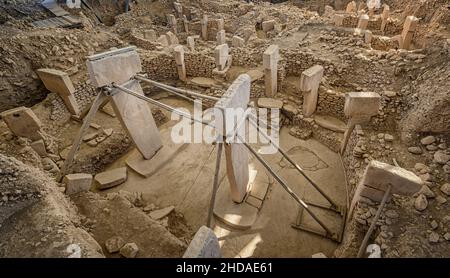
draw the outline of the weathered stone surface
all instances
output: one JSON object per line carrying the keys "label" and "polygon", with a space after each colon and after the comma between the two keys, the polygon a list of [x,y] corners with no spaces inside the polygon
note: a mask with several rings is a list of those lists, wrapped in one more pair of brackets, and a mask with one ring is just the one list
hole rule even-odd
{"label": "weathered stone surface", "polygon": [[270,45],[263,54],[263,65],[265,69],[265,88],[266,96],[270,97],[277,93],[278,85],[277,81],[278,79],[278,69],[279,53],[279,49],[278,45]]}
{"label": "weathered stone surface", "polygon": [[377,114],[380,107],[380,103],[381,97],[379,94],[372,92],[351,92],[346,95],[344,110],[345,115],[351,118],[364,118],[373,116]]}
{"label": "weathered stone surface", "polygon": [[300,83],[300,89],[303,93],[304,97],[303,104],[303,113],[305,117],[310,117],[315,111],[317,106],[318,96],[318,91],[320,84],[322,78],[324,73],[324,69],[321,65],[316,65],[304,71],[301,76]]}
{"label": "weathered stone surface", "polygon": [[[248,103],[250,99],[250,88],[251,80],[249,76],[245,74],[238,77],[232,84],[227,91],[216,104],[214,109],[216,128],[217,126],[219,134],[228,134],[235,129],[236,122],[235,118],[237,110],[244,112],[247,108]],[[242,202],[247,192],[249,183],[249,172],[248,168],[249,158],[246,147],[239,143],[225,144],[225,150],[227,165],[227,175],[230,182],[232,199],[238,203]],[[234,138],[230,138],[231,142],[237,142]],[[241,121],[237,118],[237,122]]]}
{"label": "weathered stone surface", "polygon": [[175,45],[179,44],[179,41],[176,35],[170,31],[165,34],[167,39],[167,41],[169,45]]}
{"label": "weathered stone surface", "polygon": [[388,164],[373,160],[367,167],[365,174],[363,178],[363,184],[365,185],[379,190],[386,191],[389,184],[392,185],[392,193],[396,194],[407,195],[411,195],[415,193],[421,189],[422,185],[422,180],[414,174],[414,173],[400,167],[393,166]]}
{"label": "weathered stone surface", "polygon": [[218,45],[225,44],[226,42],[226,34],[225,30],[221,30],[217,32],[216,39]]}
{"label": "weathered stone surface", "polygon": [[152,41],[156,41],[157,37],[157,34],[155,30],[149,29],[151,30],[145,30],[144,33],[144,38],[148,40],[154,42]]}
{"label": "weathered stone surface", "polygon": [[71,195],[76,194],[82,192],[88,191],[91,189],[92,179],[93,179],[92,175],[88,174],[81,173],[77,173],[75,174],[70,174],[65,176],[63,182],[65,185],[65,192],[67,195]]}
{"label": "weathered stone surface", "polygon": [[410,153],[414,154],[419,155],[423,153],[422,149],[419,147],[410,147],[407,149]]}
{"label": "weathered stone surface", "polygon": [[112,170],[100,173],[95,176],[95,180],[97,184],[97,188],[101,190],[106,189],[117,186],[121,184],[127,180],[127,168],[125,167],[121,167],[123,168],[119,168]]}
{"label": "weathered stone surface", "polygon": [[245,40],[242,38],[238,36],[233,36],[232,39],[232,46],[235,47],[243,47],[245,43]]}
{"label": "weathered stone surface", "polygon": [[262,22],[262,29],[265,33],[266,32],[273,30],[275,26],[275,20],[270,20]]}
{"label": "weathered stone surface", "polygon": [[170,206],[163,209],[157,210],[152,211],[149,215],[152,219],[157,220],[161,219],[169,215],[175,208],[174,206]]}
{"label": "weathered stone surface", "polygon": [[5,122],[8,127],[16,136],[29,138],[34,141],[42,139],[42,136],[38,133],[41,127],[41,123],[35,114],[30,108],[23,107],[19,107],[9,110],[5,111],[0,114],[1,117]]}
{"label": "weathered stone surface", "polygon": [[138,245],[137,247],[136,243],[127,243],[120,249],[120,253],[123,257],[128,258],[135,258],[139,250]]}
{"label": "weathered stone surface", "polygon": [[[159,132],[148,104],[143,100],[139,99],[134,96],[124,93],[118,93],[112,96],[112,105],[116,114],[132,140],[135,143],[136,147],[146,160],[153,157],[158,150],[162,147],[162,143]],[[123,85],[123,86],[139,94],[144,95],[141,86],[137,80],[133,80]]]}
{"label": "weathered stone surface", "polygon": [[51,69],[37,69],[37,73],[43,82],[45,86],[48,90],[61,96],[65,103],[67,108],[72,114],[77,115],[81,112],[74,96],[75,89],[70,78],[68,74],[62,71]]}
{"label": "weathered stone surface", "polygon": [[422,194],[420,194],[416,199],[414,203],[414,205],[415,209],[419,211],[423,211],[427,208],[428,204],[428,202],[426,196]]}
{"label": "weathered stone surface", "polygon": [[215,55],[215,61],[217,68],[221,71],[225,69],[229,56],[229,48],[227,44],[224,44],[216,46],[214,53]]}
{"label": "weathered stone surface", "polygon": [[184,50],[183,46],[179,45],[174,48],[174,52],[175,60],[177,65],[178,75],[180,80],[185,81],[186,81],[186,70],[184,56]]}
{"label": "weathered stone surface", "polygon": [[435,142],[436,140],[437,139],[433,136],[429,136],[422,138],[420,141],[422,145],[429,145]]}
{"label": "weathered stone surface", "polygon": [[44,140],[40,139],[42,140],[38,140],[31,143],[30,146],[34,150],[42,157],[46,157],[47,155],[47,153],[45,145]]}
{"label": "weathered stone surface", "polygon": [[259,98],[257,103],[259,107],[264,108],[272,108],[281,109],[283,106],[283,101],[281,100],[270,98]]}
{"label": "weathered stone surface", "polygon": [[367,27],[369,20],[369,16],[365,14],[362,14],[359,19],[358,23],[357,28],[360,29],[364,30],[368,28]]}
{"label": "weathered stone surface", "polygon": [[111,51],[88,57],[87,66],[92,85],[96,87],[102,87],[113,83],[122,84],[128,81],[136,74],[142,71],[141,61],[138,54],[135,49],[130,47],[129,49],[120,49]]}
{"label": "weathered stone surface", "polygon": [[448,196],[450,196],[450,184],[448,183],[444,183],[446,184],[443,184],[440,188],[441,191]]}
{"label": "weathered stone surface", "polygon": [[401,36],[401,43],[400,45],[402,49],[409,49],[415,31],[419,21],[419,19],[414,16],[408,16],[405,20],[404,26],[403,29]]}
{"label": "weathered stone surface", "polygon": [[219,243],[217,238],[213,231],[205,226],[202,226],[197,232],[188,247],[182,258],[221,258],[221,252]]}
{"label": "weathered stone surface", "polygon": [[449,160],[450,162],[450,155],[446,154],[444,151],[440,150],[434,153],[434,161],[440,164],[446,164]]}
{"label": "weathered stone surface", "polygon": [[121,248],[125,245],[125,241],[119,236],[115,236],[105,241],[105,246],[108,252],[111,253],[115,253],[119,252]]}

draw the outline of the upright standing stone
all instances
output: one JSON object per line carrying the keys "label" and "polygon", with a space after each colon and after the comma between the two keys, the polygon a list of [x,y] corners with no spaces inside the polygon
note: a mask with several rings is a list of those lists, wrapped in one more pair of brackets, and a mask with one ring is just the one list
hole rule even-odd
{"label": "upright standing stone", "polygon": [[179,41],[176,35],[170,31],[166,33],[166,37],[169,45],[178,45],[179,43]]}
{"label": "upright standing stone", "polygon": [[189,22],[186,16],[187,15],[183,15],[183,22],[184,28],[186,33],[189,33]]}
{"label": "upright standing stone", "polygon": [[274,96],[277,92],[278,65],[279,57],[279,49],[278,45],[270,45],[263,54],[263,62],[265,77],[265,87],[266,97],[270,97]]}
{"label": "upright standing stone", "polygon": [[52,69],[40,69],[36,71],[48,90],[59,95],[64,101],[67,107],[71,114],[75,115],[79,115],[80,111],[79,107],[77,103],[74,95],[75,89],[70,78],[67,73],[58,70]]}
{"label": "upright standing stone", "polygon": [[[145,159],[151,159],[162,146],[162,142],[160,137],[159,132],[148,104],[143,100],[139,99],[134,96],[119,91],[115,91],[118,92],[112,96],[112,105],[116,114],[119,118],[124,128],[127,132],[139,151]],[[125,87],[143,96],[144,94],[138,80],[132,80],[122,85]]]}
{"label": "upright standing stone", "polygon": [[245,42],[246,41],[242,38],[238,36],[233,36],[232,41],[232,46],[235,47],[240,47],[244,46]]}
{"label": "upright standing stone", "polygon": [[344,135],[344,139],[342,142],[340,153],[343,154],[345,150],[350,136],[354,129],[356,124],[361,124],[370,121],[371,117],[377,114],[380,106],[380,100],[381,98],[379,94],[372,92],[353,92],[347,94],[344,106],[344,114],[350,118],[347,125],[347,129]]}
{"label": "upright standing stone", "polygon": [[221,252],[219,242],[216,236],[213,231],[205,226],[202,226],[197,232],[192,240],[182,258],[221,258]]}
{"label": "upright standing stone", "polygon": [[368,25],[369,20],[369,16],[366,14],[362,14],[359,18],[359,19],[358,23],[357,28],[364,30],[366,30]]}
{"label": "upright standing stone", "polygon": [[171,14],[170,14],[168,15],[167,16],[168,24],[172,29],[173,33],[175,34],[179,33],[177,31],[177,21],[175,16]]}
{"label": "upright standing stone", "polygon": [[366,30],[365,33],[365,43],[367,44],[371,44],[373,38],[373,34],[370,30]]}
{"label": "upright standing stone", "polygon": [[208,17],[207,15],[203,15],[203,17],[201,21],[201,27],[202,39],[206,41],[208,40]]}
{"label": "upright standing stone", "polygon": [[382,21],[380,29],[382,31],[384,31],[387,25],[388,20],[390,16],[390,7],[388,5],[384,5],[384,8],[381,17]]}
{"label": "upright standing stone", "polygon": [[187,41],[187,45],[189,49],[191,52],[195,51],[195,40],[193,36],[188,36],[186,40]]}
{"label": "upright standing stone", "polygon": [[356,13],[357,11],[357,6],[355,1],[351,1],[353,2],[348,3],[346,8],[346,12],[349,13]]}
{"label": "upright standing stone", "polygon": [[218,19],[217,20],[217,30],[219,31],[224,30],[224,19],[222,18]]}
{"label": "upright standing stone", "polygon": [[185,81],[186,81],[186,71],[184,57],[184,50],[183,46],[179,45],[174,48],[175,61],[176,61],[179,78],[180,80]]}
{"label": "upright standing stone", "polygon": [[215,60],[216,66],[219,71],[223,71],[225,69],[229,56],[229,49],[227,44],[221,44],[223,45],[218,45],[215,49]]}
{"label": "upright standing stone", "polygon": [[145,30],[144,33],[144,39],[146,39],[153,42],[154,41],[156,41],[157,37],[156,31],[152,29],[148,30]]}
{"label": "upright standing stone", "polygon": [[[155,122],[148,104],[144,101],[114,88],[115,93],[111,98],[111,102],[116,114],[138,150],[142,154],[145,159],[150,159],[162,146],[162,142]],[[114,83],[119,84],[139,94],[144,95],[141,86],[137,80],[129,80],[143,70],[140,59],[135,47],[128,47],[95,55],[88,57],[87,65],[90,77],[91,83],[98,88]]]}
{"label": "upright standing stone", "polygon": [[2,112],[0,115],[8,127],[14,135],[21,137],[25,137],[35,141],[42,139],[40,132],[41,127],[41,123],[35,114],[30,108],[23,107],[19,107]]}
{"label": "upright standing stone", "polygon": [[[222,97],[216,104],[214,109],[215,117],[215,123],[219,133],[223,135],[229,134],[235,129],[237,124],[243,119],[235,116],[239,115],[238,110],[242,112],[240,115],[244,116],[244,111],[246,111],[250,97],[250,92],[251,80],[250,76],[246,74],[242,74],[235,80]],[[248,190],[249,182],[249,155],[244,145],[233,137],[230,143],[225,144],[225,149],[227,165],[227,175],[231,188],[231,197],[234,202],[239,203],[243,202]],[[246,133],[242,129],[246,127],[244,124],[238,132],[238,134]]]}
{"label": "upright standing stone", "polygon": [[414,16],[408,16],[405,21],[403,29],[401,36],[401,48],[404,49],[409,49],[415,31],[418,24],[419,19]]}
{"label": "upright standing stone", "polygon": [[318,92],[321,80],[323,76],[324,72],[324,68],[320,65],[316,65],[304,71],[301,76],[300,83],[300,89],[303,93],[303,115],[306,117],[310,117],[316,110],[318,98]]}
{"label": "upright standing stone", "polygon": [[174,4],[174,8],[177,13],[178,17],[181,17],[183,13],[183,8],[181,4],[182,3],[176,2],[172,3]]}
{"label": "upright standing stone", "polygon": [[217,42],[218,45],[225,44],[226,42],[226,35],[225,30],[219,30],[221,31],[217,32],[216,38]]}
{"label": "upright standing stone", "polygon": [[342,26],[343,24],[344,19],[344,15],[340,14],[335,14],[334,17],[334,22],[335,26]]}

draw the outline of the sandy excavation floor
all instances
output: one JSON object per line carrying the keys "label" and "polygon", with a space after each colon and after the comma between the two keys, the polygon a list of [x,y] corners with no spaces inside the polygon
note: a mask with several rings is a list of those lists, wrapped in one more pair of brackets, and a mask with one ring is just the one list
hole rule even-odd
{"label": "sandy excavation floor", "polygon": [[[254,157],[249,167],[257,170],[257,178],[271,184],[255,223],[251,228],[243,231],[234,229],[219,221],[215,221],[213,229],[219,239],[224,257],[309,257],[313,254],[321,252],[329,256],[333,253],[337,245],[333,241],[289,227],[297,217],[298,205],[280,185],[276,184]],[[187,224],[195,231],[206,223],[213,182],[216,156],[216,146],[201,144],[185,144],[175,156],[169,158],[166,165],[149,178],[145,178],[130,169],[128,173],[128,180],[123,184],[110,190],[102,191],[102,195],[122,190],[142,193],[145,200],[162,208],[172,206],[184,215]],[[315,140],[304,141],[288,135],[288,129],[281,129],[280,144],[302,168],[307,169],[306,173],[315,181],[340,205],[346,205],[346,186],[339,156]],[[279,154],[273,155],[265,155],[264,157],[276,171],[280,175],[285,179],[295,192],[306,200],[326,204],[325,200],[319,195],[295,169],[290,168]],[[222,155],[219,194],[229,194],[226,179],[225,160]],[[126,166],[125,161],[131,156],[136,155],[137,150],[133,150],[111,165],[109,169]],[[170,140],[168,131],[173,122],[168,122],[159,129],[165,143]],[[338,231],[339,217],[326,217],[326,223]],[[166,99],[162,101],[175,107],[179,104],[188,105],[179,100]],[[319,211],[320,216],[329,215]]]}

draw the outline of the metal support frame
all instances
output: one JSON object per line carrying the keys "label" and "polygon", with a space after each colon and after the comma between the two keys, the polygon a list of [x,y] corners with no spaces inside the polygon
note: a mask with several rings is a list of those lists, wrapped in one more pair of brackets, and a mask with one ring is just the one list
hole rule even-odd
{"label": "metal support frame", "polygon": [[[306,210],[309,215],[323,228],[324,232],[313,230],[302,226],[299,222],[292,226],[296,228],[323,236],[339,242],[342,240],[343,229],[345,224],[346,212],[346,208],[341,207],[331,200],[331,198],[322,191],[319,186],[306,175],[301,167],[294,162],[280,146],[273,142],[271,138],[264,132],[260,130],[255,122],[248,115],[254,116],[250,113],[246,113],[244,119],[239,124],[239,126],[248,121],[258,129],[259,133],[263,135],[271,144],[279,150],[283,157],[287,159],[304,178],[332,205],[329,207],[308,203],[302,200],[270,166],[237,132],[233,132],[232,136],[236,136],[239,141],[248,149],[285,190],[300,206],[301,211]],[[115,89],[120,91],[126,93],[181,116],[210,127],[215,128],[212,124],[201,119],[196,119],[189,114],[165,104],[135,92],[122,86],[113,83],[112,85],[102,88],[92,105],[75,140],[67,160],[65,162],[63,170],[63,176],[68,173],[70,167],[73,161],[75,154],[79,147],[84,133],[89,126],[91,121],[102,104],[112,95],[118,93]],[[316,215],[310,208],[310,206],[317,207],[339,213],[344,216],[344,223],[340,233],[333,233]],[[190,91],[173,87],[148,79],[141,75],[136,75],[135,78],[171,92],[177,95],[182,94],[184,98],[194,101],[194,100],[183,95],[188,95],[217,101],[219,98],[208,96]],[[218,151],[216,161],[216,170],[215,174],[212,194],[208,213],[207,224],[209,228],[211,225],[213,212],[218,186],[218,181],[223,143],[218,138]],[[301,220],[302,214],[297,218]]]}
{"label": "metal support frame", "polygon": [[387,189],[380,204],[376,214],[372,221],[372,222],[364,238],[357,255],[358,258],[362,258],[365,252],[368,240],[369,240],[371,235],[373,231],[384,207],[390,194],[392,189],[392,186],[393,185],[389,184]]}

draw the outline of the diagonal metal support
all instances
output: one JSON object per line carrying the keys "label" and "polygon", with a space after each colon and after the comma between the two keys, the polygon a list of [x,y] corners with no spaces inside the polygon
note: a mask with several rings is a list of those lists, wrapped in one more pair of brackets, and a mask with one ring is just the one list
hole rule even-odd
{"label": "diagonal metal support", "polygon": [[70,173],[70,168],[73,162],[75,154],[79,148],[84,134],[89,127],[96,113],[99,109],[101,105],[109,99],[109,95],[107,95],[102,89],[94,100],[88,113],[84,119],[83,123],[75,139],[71,149],[65,162],[63,168],[61,172],[61,179],[66,175]]}

